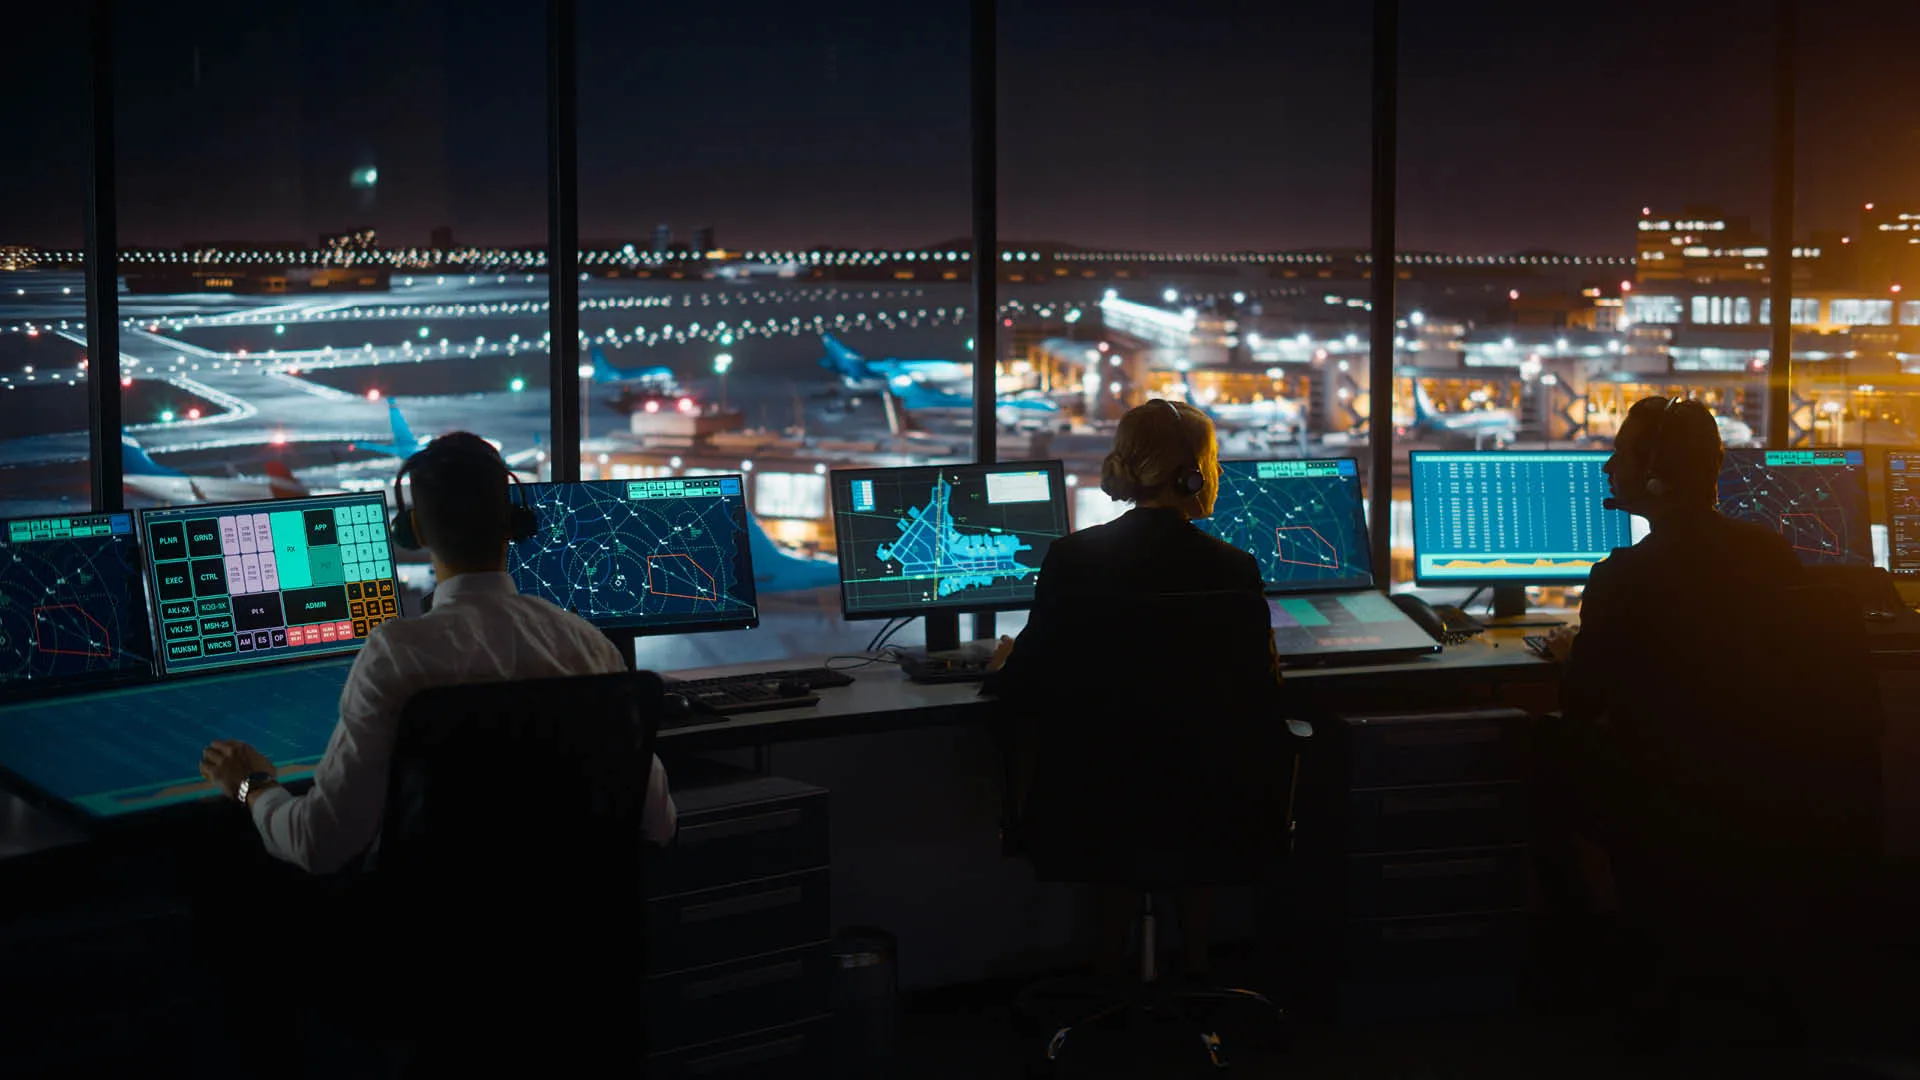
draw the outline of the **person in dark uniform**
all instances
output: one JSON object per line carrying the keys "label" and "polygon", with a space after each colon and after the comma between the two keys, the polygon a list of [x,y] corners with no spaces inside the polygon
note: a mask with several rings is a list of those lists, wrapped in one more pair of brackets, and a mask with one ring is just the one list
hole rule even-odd
{"label": "person in dark uniform", "polygon": [[[1123,415],[1102,468],[1102,491],[1134,507],[1119,518],[1054,541],[1043,560],[1028,621],[1017,640],[1004,639],[983,691],[1024,703],[1041,721],[1039,763],[1024,814],[1037,831],[1077,837],[1063,846],[1076,853],[1089,848],[1088,835],[1180,855],[1157,864],[1169,868],[1163,880],[1182,883],[1179,899],[1184,974],[1198,978],[1206,972],[1212,895],[1204,862],[1210,839],[1234,832],[1234,791],[1258,784],[1258,777],[1235,777],[1280,759],[1257,750],[1274,731],[1284,732],[1276,659],[1260,570],[1254,557],[1197,529],[1191,521],[1211,515],[1221,477],[1215,432],[1204,412],[1163,398],[1146,402]],[[1110,975],[1121,971],[1136,891],[1119,886],[1103,890],[1102,942],[1095,965]]]}

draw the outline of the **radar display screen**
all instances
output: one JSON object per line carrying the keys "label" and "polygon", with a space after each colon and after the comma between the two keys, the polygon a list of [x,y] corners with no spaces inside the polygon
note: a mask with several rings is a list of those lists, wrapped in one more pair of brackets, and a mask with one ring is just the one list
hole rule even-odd
{"label": "radar display screen", "polygon": [[1602,507],[1610,489],[1604,470],[1608,452],[1550,451],[1432,452],[1411,452],[1410,466],[1416,581],[1421,584],[1564,584],[1585,582],[1593,565],[1632,542],[1630,515]]}
{"label": "radar display screen", "polygon": [[1052,542],[1070,531],[1062,465],[1056,461],[987,465],[954,465],[836,471],[831,478],[843,613],[850,618],[910,617],[934,610],[1001,610],[1030,607],[1043,559]]}
{"label": "radar display screen", "polygon": [[1211,517],[1194,522],[1199,528],[1255,556],[1269,593],[1372,586],[1371,557],[1356,462],[1350,458],[1320,460],[1222,461],[1219,492]]}
{"label": "radar display screen", "polygon": [[537,517],[537,531],[531,539],[510,544],[507,565],[521,593],[540,596],[604,629],[623,629],[649,634],[747,628],[758,624],[758,607],[751,562],[747,507],[740,475],[522,484],[523,497]]}
{"label": "radar display screen", "polygon": [[153,667],[150,633],[140,578],[138,546],[130,513],[26,518],[0,522],[0,698],[150,675]]}
{"label": "radar display screen", "polygon": [[1803,565],[1873,565],[1866,466],[1862,450],[1768,450],[1739,448],[1726,450],[1718,485],[1718,504],[1721,514],[1774,530],[1790,542]]}
{"label": "radar display screen", "polygon": [[241,667],[352,652],[359,649],[375,626],[400,615],[384,494],[378,492],[256,502],[152,508],[140,511],[162,672],[167,675]]}

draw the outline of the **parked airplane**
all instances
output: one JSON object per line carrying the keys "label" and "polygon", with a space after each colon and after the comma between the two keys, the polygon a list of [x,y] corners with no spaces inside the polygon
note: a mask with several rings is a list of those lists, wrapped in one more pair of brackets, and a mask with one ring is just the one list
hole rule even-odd
{"label": "parked airplane", "polygon": [[281,461],[271,461],[265,467],[267,475],[261,477],[202,475],[193,475],[159,464],[131,437],[122,435],[123,488],[129,493],[164,503],[222,502],[303,497],[311,492]]}
{"label": "parked airplane", "polygon": [[878,391],[893,384],[901,377],[942,384],[967,384],[972,376],[972,364],[945,360],[925,359],[903,360],[897,359],[869,360],[830,334],[822,334],[822,341],[828,355],[820,360],[821,366],[836,371],[847,388],[858,391]]}
{"label": "parked airplane", "polygon": [[1227,431],[1283,429],[1288,432],[1298,431],[1304,412],[1298,403],[1284,398],[1275,398],[1262,401],[1241,403],[1204,403],[1197,397],[1192,385],[1185,384],[1185,401],[1206,414],[1218,427]]}
{"label": "parked airplane", "polygon": [[1723,445],[1733,447],[1743,447],[1753,445],[1755,441],[1751,426],[1738,418],[1716,414],[1714,417]]}
{"label": "parked airplane", "polygon": [[395,400],[389,399],[389,418],[393,441],[389,443],[354,443],[353,448],[371,451],[396,457],[405,460],[424,447],[426,443],[415,436]]}
{"label": "parked airplane", "polygon": [[756,516],[750,513],[748,517],[751,559],[757,591],[761,593],[792,592],[840,585],[837,561],[792,554],[781,548],[767,535]]}
{"label": "parked airplane", "polygon": [[1481,409],[1449,414],[1438,412],[1422,385],[1415,379],[1415,417],[1412,429],[1418,432],[1473,440],[1476,447],[1485,440],[1492,439],[1497,445],[1511,442],[1518,436],[1519,422],[1512,409]]}
{"label": "parked airplane", "polygon": [[590,359],[593,381],[604,384],[640,383],[657,384],[670,389],[674,384],[674,377],[670,368],[662,366],[631,368],[618,368],[608,362],[602,349],[595,346],[590,352]]}

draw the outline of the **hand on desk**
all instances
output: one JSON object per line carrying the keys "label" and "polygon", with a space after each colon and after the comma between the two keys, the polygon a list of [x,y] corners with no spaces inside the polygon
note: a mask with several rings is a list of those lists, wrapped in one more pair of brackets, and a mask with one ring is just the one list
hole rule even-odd
{"label": "hand on desk", "polygon": [[1552,631],[1545,639],[1547,650],[1555,661],[1565,663],[1570,656],[1578,631],[1578,627],[1562,626]]}
{"label": "hand on desk", "polygon": [[260,752],[244,742],[224,740],[212,743],[205,749],[200,766],[201,775],[216,785],[228,798],[236,798],[240,782],[255,772],[274,774],[276,770],[270,761]]}
{"label": "hand on desk", "polygon": [[996,671],[1002,668],[1013,650],[1015,643],[1015,639],[1006,635],[1001,635],[998,641],[994,653],[988,662],[987,670]]}

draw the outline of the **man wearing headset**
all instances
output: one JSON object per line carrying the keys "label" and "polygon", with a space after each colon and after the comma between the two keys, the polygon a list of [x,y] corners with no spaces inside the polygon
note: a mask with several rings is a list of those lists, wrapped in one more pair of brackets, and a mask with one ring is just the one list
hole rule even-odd
{"label": "man wearing headset", "polygon": [[[275,782],[273,764],[248,744],[225,740],[206,747],[201,773],[246,806],[269,854],[318,875],[338,870],[367,851],[381,827],[390,754],[401,710],[413,693],[436,686],[625,671],[618,649],[590,624],[540,598],[520,595],[506,569],[506,547],[521,509],[509,502],[509,470],[493,446],[470,432],[440,436],[406,462],[400,476],[411,476],[412,504],[394,532],[403,547],[409,531],[432,555],[436,586],[432,611],[419,618],[382,622],[357,656],[341,696],[339,721],[308,793],[296,798]],[[673,836],[676,814],[658,758],[653,760],[642,826],[648,839],[662,845]]]}
{"label": "man wearing headset", "polygon": [[1702,403],[1684,398],[1651,397],[1634,404],[1616,435],[1614,453],[1605,466],[1613,496],[1605,504],[1647,519],[1652,532],[1633,547],[1618,549],[1594,568],[1583,593],[1580,628],[1555,632],[1548,640],[1555,656],[1566,664],[1562,682],[1562,710],[1569,720],[1600,721],[1619,697],[1642,692],[1648,676],[1644,662],[1676,624],[1713,616],[1709,606],[1727,596],[1793,585],[1801,572],[1790,543],[1770,529],[1724,517],[1716,509],[1718,477],[1724,453],[1714,417]]}

